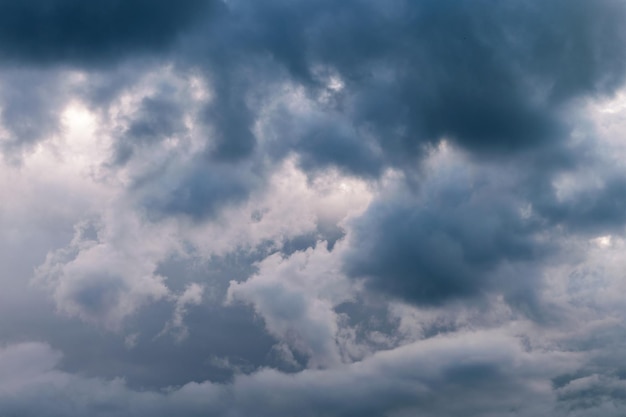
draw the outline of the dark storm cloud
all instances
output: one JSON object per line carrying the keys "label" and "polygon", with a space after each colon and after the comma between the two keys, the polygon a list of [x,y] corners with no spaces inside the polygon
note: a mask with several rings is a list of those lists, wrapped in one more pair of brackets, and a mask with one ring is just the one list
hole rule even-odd
{"label": "dark storm cloud", "polygon": [[155,51],[171,43],[180,32],[199,19],[205,18],[208,12],[217,2],[210,0],[153,0],[107,0],[94,3],[77,0],[29,0],[17,2],[9,0],[1,0],[0,5],[0,56],[6,59],[35,64],[60,62],[77,63],[88,63],[95,62],[106,65],[110,59],[127,56],[134,52]]}
{"label": "dark storm cloud", "polygon": [[498,276],[498,267],[542,259],[548,248],[537,236],[541,226],[535,217],[524,217],[525,202],[506,191],[507,189],[488,173],[471,176],[469,171],[460,169],[424,180],[416,196],[410,196],[410,189],[402,188],[390,196],[372,204],[361,218],[355,220],[353,226],[354,234],[351,238],[351,248],[346,258],[345,270],[353,277],[365,277],[371,289],[389,294],[417,304],[434,306],[456,299],[477,297],[495,289],[506,292],[521,288],[532,288],[534,279],[529,276],[522,278],[508,269],[502,278]]}
{"label": "dark storm cloud", "polygon": [[[538,267],[564,256],[572,260],[585,255],[571,250],[566,255],[561,250],[571,237],[588,239],[622,232],[625,223],[626,191],[623,172],[609,163],[602,166],[582,155],[576,162],[576,155],[559,152],[553,164],[547,164],[542,155],[524,156],[504,165],[466,159],[434,160],[426,170],[438,167],[417,181],[418,185],[413,187],[405,186],[383,195],[369,207],[362,217],[352,221],[353,234],[350,238],[351,249],[345,260],[345,271],[354,278],[365,278],[371,289],[423,306],[435,306],[454,300],[471,300],[491,292],[503,293],[510,303],[534,310],[540,308],[535,297],[539,287]],[[592,170],[598,177],[590,183],[586,182],[579,165]],[[569,185],[558,185],[562,175],[568,176]]]}
{"label": "dark storm cloud", "polygon": [[[624,48],[626,38],[622,24],[626,10],[623,3],[611,0],[597,2],[556,0],[540,4],[525,0],[502,3],[489,1],[461,1],[446,3],[432,1],[406,2],[402,1],[382,2],[353,0],[344,2],[266,2],[262,3],[232,2],[233,16],[243,16],[248,37],[288,70],[293,80],[307,87],[312,95],[324,86],[326,74],[338,74],[345,84],[344,96],[331,111],[346,116],[366,150],[371,139],[380,146],[390,164],[404,163],[407,155],[420,154],[424,144],[437,142],[444,136],[473,151],[490,154],[507,153],[559,140],[567,128],[561,116],[568,103],[579,96],[609,93],[622,82],[626,62]],[[346,141],[325,126],[316,133],[327,137],[327,141],[303,140],[303,149],[310,166],[317,156],[320,165],[326,164],[336,148],[342,156]],[[351,158],[336,157],[332,162],[340,166],[368,165],[369,154],[365,151],[351,151]]]}
{"label": "dark storm cloud", "polygon": [[[507,153],[557,140],[567,128],[561,115],[570,101],[580,96],[610,93],[624,78],[626,38],[622,24],[626,6],[617,0],[536,2],[521,0],[503,3],[484,0],[443,3],[431,0],[378,2],[370,0],[349,0],[341,3],[273,0],[265,2],[234,1],[223,3],[208,0],[160,1],[106,1],[92,6],[76,0],[32,1],[22,2],[0,1],[0,53],[30,62],[108,62],[110,56],[127,56],[131,52],[149,51],[169,43],[179,34],[186,33],[177,53],[168,56],[182,67],[201,67],[212,80],[215,96],[204,116],[213,129],[213,158],[235,161],[251,155],[258,141],[252,130],[266,102],[258,94],[267,96],[271,89],[259,90],[261,86],[289,80],[305,87],[312,98],[327,88],[328,76],[337,75],[344,85],[339,98],[332,103],[323,103],[323,112],[338,116],[300,133],[300,139],[284,138],[283,146],[301,153],[306,169],[334,165],[362,175],[378,175],[381,162],[371,149],[379,147],[387,164],[405,164],[423,151],[424,145],[438,142],[444,136],[473,151],[491,154]],[[193,25],[211,18],[211,25]]]}
{"label": "dark storm cloud", "polygon": [[[141,0],[127,2],[111,1],[89,6],[73,0],[50,2],[0,2],[0,52],[33,64],[45,61],[78,63],[110,61],[109,57],[130,57],[130,52],[152,51],[184,33],[178,48],[166,57],[182,72],[196,67],[210,83],[213,97],[196,119],[207,125],[207,152],[212,161],[236,162],[266,152],[281,158],[294,151],[304,169],[313,172],[335,166],[353,175],[377,177],[386,165],[412,167],[427,146],[447,138],[474,152],[499,155],[560,141],[569,127],[563,117],[569,103],[577,97],[610,93],[624,78],[626,42],[622,23],[626,8],[620,1],[606,0],[594,2],[553,0],[540,6],[530,0],[520,0],[504,3],[459,1],[451,4],[425,0],[420,2],[355,0],[341,2],[273,1],[263,2],[232,1],[225,3],[198,0],[145,2]],[[119,163],[128,160],[138,143],[154,143],[151,139],[179,128],[182,103],[147,100],[140,116],[119,139],[115,158]],[[303,87],[314,112],[296,117],[290,109],[278,108],[269,117],[265,112],[269,101],[285,82]],[[267,148],[259,149],[254,125],[265,118],[278,135]],[[35,142],[39,136],[16,126],[13,142]],[[180,191],[184,194],[197,187],[195,179]],[[340,81],[340,87],[328,88],[333,76]],[[46,103],[35,99],[33,108]]]}
{"label": "dark storm cloud", "polygon": [[[284,138],[283,147],[295,146],[306,168],[334,165],[359,174],[378,175],[381,162],[371,148],[381,148],[387,164],[404,164],[422,152],[424,144],[435,143],[445,136],[469,149],[490,154],[515,151],[557,140],[566,128],[561,117],[567,103],[580,95],[610,93],[622,80],[625,66],[623,18],[626,9],[622,3],[612,0],[594,2],[553,0],[539,7],[534,1],[520,0],[504,3],[459,1],[449,5],[429,0],[419,2],[354,0],[343,2],[228,2],[210,25],[190,32],[193,20],[202,16],[210,1],[190,0],[174,4],[167,2],[108,2],[99,7],[89,7],[67,0],[42,8],[36,1],[18,5],[1,3],[8,11],[1,16],[29,16],[23,20],[43,21],[35,32],[20,32],[11,24],[0,22],[0,27],[25,44],[16,51],[53,60],[92,58],[95,54],[154,48],[182,32],[189,33],[179,53],[171,56],[180,66],[201,66],[214,82],[215,96],[204,115],[214,130],[214,158],[233,161],[250,155],[256,144],[253,128],[265,100],[250,100],[250,94],[259,94],[259,86],[287,79],[305,87],[313,98],[326,87],[328,75],[337,74],[345,86],[335,102],[323,104],[323,112],[340,116],[301,132],[298,139]],[[21,43],[9,40],[5,49]]]}
{"label": "dark storm cloud", "polygon": [[[195,32],[178,58],[183,65],[199,65],[214,83],[215,96],[204,114],[205,122],[214,129],[213,159],[238,160],[252,155],[260,140],[254,133],[255,122],[264,119],[274,137],[270,147],[259,150],[280,157],[295,151],[303,168],[312,172],[334,166],[352,174],[368,177],[380,175],[384,166],[412,167],[428,145],[437,144],[443,136],[476,153],[496,156],[536,148],[549,148],[562,141],[570,127],[566,116],[569,104],[579,97],[609,94],[624,80],[626,36],[622,24],[626,8],[620,1],[604,0],[597,2],[554,0],[540,6],[533,1],[521,0],[506,3],[460,1],[450,4],[426,0],[421,2],[352,0],[344,2],[285,2],[280,0],[258,3],[234,0],[206,32]],[[302,87],[313,107],[309,113],[297,114],[287,107],[279,107],[267,114],[268,101],[285,82]]]}

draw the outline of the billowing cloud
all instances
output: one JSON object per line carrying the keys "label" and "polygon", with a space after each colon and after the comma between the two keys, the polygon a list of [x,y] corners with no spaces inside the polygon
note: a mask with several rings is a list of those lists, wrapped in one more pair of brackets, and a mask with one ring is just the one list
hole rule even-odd
{"label": "billowing cloud", "polygon": [[258,416],[620,416],[626,394],[624,364],[623,256],[626,219],[625,133],[626,5],[622,0],[392,1],[108,0],[93,4],[72,0],[0,1],[0,285],[0,415],[93,416],[175,415]]}
{"label": "billowing cloud", "polygon": [[507,178],[504,173],[498,176],[488,167],[473,167],[444,145],[429,159],[426,171],[415,192],[402,185],[371,205],[363,216],[355,220],[351,251],[346,255],[345,270],[350,276],[365,278],[372,288],[419,304],[436,305],[455,299],[481,296],[495,289],[506,292],[534,287],[533,276],[523,276],[523,265],[539,260],[551,251],[551,245],[541,238],[541,232],[546,226],[532,213],[532,203],[514,193],[515,178]]}
{"label": "billowing cloud", "polygon": [[[495,415],[509,407],[522,407],[525,399],[549,397],[550,385],[537,384],[537,379],[568,368],[574,355],[545,353],[533,357],[523,351],[515,339],[487,334],[466,335],[467,339],[437,339],[378,354],[366,361],[329,371],[306,370],[296,375],[284,375],[271,370],[264,370],[249,376],[239,376],[229,385],[191,383],[167,393],[136,392],[129,389],[119,380],[108,382],[69,375],[53,368],[58,355],[42,344],[13,345],[3,350],[0,365],[11,360],[16,368],[28,366],[30,370],[21,381],[3,382],[2,396],[14,395],[6,409],[14,413],[37,413],[43,416],[78,415],[88,412],[97,415],[134,415],[148,412],[154,415],[165,415],[172,412],[182,412],[188,415],[246,415],[254,410],[261,415],[290,415],[303,409],[305,415],[359,415],[400,414],[419,412],[425,415],[436,415],[436,409],[444,410],[451,415],[462,415],[467,412]],[[28,402],[34,392],[46,400],[42,402]],[[85,401],[85,394],[90,395],[98,394],[98,402]],[[528,411],[541,412],[547,411],[539,405]],[[461,389],[463,383],[472,381],[472,388]],[[487,391],[499,393],[495,402]],[[56,395],[63,391],[63,397],[55,400]],[[457,401],[446,400],[453,394]],[[133,404],[130,410],[122,404]]]}

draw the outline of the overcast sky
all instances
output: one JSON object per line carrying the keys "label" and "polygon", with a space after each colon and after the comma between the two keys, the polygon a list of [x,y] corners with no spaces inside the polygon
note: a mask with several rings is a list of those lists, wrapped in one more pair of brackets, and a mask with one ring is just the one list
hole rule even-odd
{"label": "overcast sky", "polygon": [[0,0],[0,415],[15,417],[169,417],[174,416],[257,417],[500,417],[504,416],[621,417],[626,405],[626,0]]}

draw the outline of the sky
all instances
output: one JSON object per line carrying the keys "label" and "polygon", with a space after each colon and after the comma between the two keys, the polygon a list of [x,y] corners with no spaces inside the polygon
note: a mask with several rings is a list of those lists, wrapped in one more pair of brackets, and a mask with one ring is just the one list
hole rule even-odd
{"label": "sky", "polygon": [[626,409],[626,141],[626,0],[113,0],[0,0],[0,415],[14,417],[194,417],[380,417],[490,416],[621,417]]}

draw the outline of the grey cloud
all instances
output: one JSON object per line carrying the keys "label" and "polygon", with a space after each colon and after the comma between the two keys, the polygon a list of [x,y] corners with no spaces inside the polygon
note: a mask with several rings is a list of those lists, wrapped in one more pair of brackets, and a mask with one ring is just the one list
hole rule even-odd
{"label": "grey cloud", "polygon": [[[287,345],[291,349],[308,357],[310,367],[328,367],[342,362],[342,353],[336,339],[339,329],[336,313],[332,310],[333,305],[348,296],[347,289],[342,277],[337,276],[332,253],[320,247],[302,252],[296,252],[286,259],[277,254],[268,257],[259,263],[259,272],[246,281],[239,283],[232,281],[228,289],[227,303],[240,302],[252,305],[257,313],[262,317],[269,332]],[[329,294],[328,298],[323,296],[324,293]]]}
{"label": "grey cloud", "polygon": [[154,143],[177,134],[184,134],[186,129],[183,122],[182,118],[184,114],[176,103],[163,97],[147,97],[142,100],[140,108],[130,122],[129,126],[120,139],[116,144],[114,162],[122,164],[128,161],[133,155],[135,148]]}
{"label": "grey cloud", "polygon": [[[439,338],[378,354],[362,362],[332,370],[316,371],[308,370],[296,375],[286,375],[268,369],[248,376],[238,376],[230,384],[191,383],[165,393],[129,390],[120,380],[106,381],[81,377],[53,369],[59,355],[42,344],[16,345],[3,350],[0,367],[10,360],[20,367],[29,362],[32,370],[21,381],[1,380],[0,407],[6,412],[17,415],[34,413],[44,416],[101,415],[126,416],[151,414],[156,416],[174,413],[189,415],[242,416],[251,414],[274,416],[299,414],[341,416],[366,415],[386,415],[419,413],[423,415],[498,415],[514,408],[519,415],[550,412],[553,407],[550,392],[537,387],[536,381],[570,366],[567,358],[547,353],[524,353],[515,340],[493,334],[465,335],[473,342],[461,349],[456,338]],[[515,363],[524,364],[523,372],[516,372]],[[92,395],[97,395],[98,401],[84,401]],[[454,395],[455,401],[448,401]]]}
{"label": "grey cloud", "polygon": [[[0,22],[7,34],[5,48],[17,48],[20,53],[59,61],[74,55],[93,59],[93,55],[152,47],[171,40],[178,33],[187,30],[177,51],[169,57],[182,67],[200,67],[214,81],[215,98],[204,114],[215,135],[214,159],[236,160],[252,155],[258,141],[253,131],[268,96],[286,80],[305,87],[313,98],[326,87],[328,74],[336,74],[344,84],[340,100],[323,106],[335,119],[304,131],[294,150],[302,155],[305,168],[333,165],[361,175],[378,175],[382,161],[370,150],[380,147],[386,164],[405,166],[428,145],[446,137],[475,152],[491,154],[507,153],[559,140],[568,127],[562,117],[572,99],[586,95],[610,94],[622,81],[625,65],[623,19],[626,11],[622,3],[612,0],[594,2],[553,0],[539,6],[530,0],[517,0],[506,4],[462,1],[449,6],[428,0],[417,2],[395,1],[384,4],[369,0],[351,0],[339,4],[332,2],[262,2],[232,1],[218,6],[209,1],[193,0],[178,2],[107,2],[95,8],[72,0],[59,0],[45,7],[34,1],[17,4],[2,2],[11,21],[32,21],[31,26]],[[220,8],[211,24],[192,29],[192,20],[207,18],[206,7]],[[286,137],[283,147],[295,142]]]}
{"label": "grey cloud", "polygon": [[[216,159],[235,160],[250,156],[258,143],[253,130],[267,101],[286,80],[305,87],[309,97],[329,114],[293,139],[283,131],[282,147],[291,147],[302,156],[305,169],[334,165],[360,175],[378,175],[382,163],[405,166],[428,145],[446,137],[478,153],[502,154],[557,141],[569,129],[562,116],[571,100],[584,95],[608,94],[621,83],[625,66],[621,19],[626,11],[621,3],[609,0],[593,3],[552,1],[539,8],[531,1],[521,0],[505,4],[459,2],[445,6],[432,1],[412,2],[395,1],[384,5],[364,0],[353,0],[341,3],[309,2],[229,2],[208,27],[191,31],[172,58],[180,67],[201,67],[213,83],[215,98],[203,114],[213,131],[215,142],[212,154]],[[344,87],[332,103],[319,103],[319,93],[327,88],[328,74],[339,76]],[[153,13],[161,13],[169,7],[164,1]],[[382,156],[371,152],[380,148]]]}
{"label": "grey cloud", "polygon": [[[68,319],[67,314],[61,314],[47,294],[27,284],[32,273],[31,266],[45,255],[40,252],[36,261],[21,259],[28,267],[14,279],[22,286],[18,288],[4,276],[1,309],[2,344],[9,344],[32,340],[45,341],[65,354],[58,365],[60,370],[96,378],[112,379],[121,376],[132,388],[159,390],[169,386],[181,386],[191,381],[227,382],[232,378],[235,369],[225,368],[210,360],[214,357],[226,359],[248,373],[263,367],[292,370],[281,359],[272,354],[272,347],[279,342],[265,331],[262,323],[249,308],[241,306],[222,307],[220,288],[215,288],[221,280],[225,285],[235,276],[247,277],[248,272],[238,270],[251,267],[246,259],[217,259],[201,264],[197,259],[163,263],[155,273],[165,278],[172,294],[181,294],[190,282],[200,282],[208,287],[201,305],[188,306],[181,325],[188,328],[187,338],[178,341],[176,332],[161,334],[168,322],[175,319],[176,311],[175,299],[163,299],[143,304],[139,309],[124,318],[123,324],[113,332],[103,330],[100,320],[119,308],[118,301],[125,298],[124,302],[133,301],[127,295],[133,288],[126,288],[125,294],[118,292],[117,285],[129,287],[124,281],[115,281],[115,277],[100,276],[110,268],[103,268],[87,278],[65,285],[75,292],[66,292],[61,300],[60,308],[77,307],[84,320]],[[4,264],[17,274],[18,268],[5,260]],[[132,344],[125,343],[126,336],[131,336]],[[109,291],[100,291],[100,286]],[[13,253],[13,258],[21,258]]]}
{"label": "grey cloud", "polygon": [[[560,115],[569,101],[579,96],[610,93],[622,80],[625,66],[623,21],[624,5],[612,0],[591,3],[552,1],[540,7],[532,1],[521,0],[504,4],[489,2],[457,2],[452,5],[431,1],[380,3],[355,0],[341,3],[276,2],[253,5],[243,2],[232,2],[233,15],[242,14],[251,33],[247,39],[258,39],[258,44],[289,70],[293,78],[314,92],[324,85],[324,78],[319,78],[318,69],[329,69],[340,77],[345,84],[344,98],[333,110],[355,125],[366,150],[372,140],[379,144],[390,164],[406,163],[407,154],[420,155],[425,144],[436,143],[444,136],[473,151],[490,154],[507,153],[559,140],[568,127]],[[318,146],[308,145],[308,158],[318,157],[322,166],[330,153],[344,142],[330,139]],[[332,161],[339,166],[355,166],[357,159],[368,155],[366,151],[357,151],[347,160]]]}
{"label": "grey cloud", "polygon": [[[228,163],[269,153],[281,158],[295,151],[304,170],[314,171],[336,166],[355,176],[376,177],[389,165],[411,168],[427,146],[447,138],[474,152],[498,155],[559,142],[569,127],[562,116],[572,100],[580,96],[608,94],[621,83],[624,66],[622,18],[625,12],[622,3],[610,0],[593,3],[552,1],[541,7],[527,0],[504,4],[458,2],[447,6],[431,1],[413,2],[395,1],[384,5],[368,0],[350,0],[339,5],[331,2],[230,2],[217,6],[197,0],[175,5],[163,0],[148,7],[140,1],[85,8],[70,0],[64,0],[42,9],[35,1],[19,6],[4,5],[9,11],[49,22],[52,27],[70,15],[91,17],[108,29],[110,21],[120,22],[120,30],[108,32],[97,25],[73,24],[48,41],[89,58],[86,44],[94,44],[93,49],[150,47],[180,32],[186,32],[174,53],[163,58],[175,62],[176,71],[198,67],[211,86],[214,96],[199,116],[209,129],[196,134],[207,135],[208,160]],[[140,142],[148,144],[156,128],[161,136],[182,129],[179,116],[186,111],[181,103],[151,97],[118,142],[116,160],[126,162]],[[265,119],[267,104],[286,82],[303,87],[314,111],[295,120],[306,127],[290,128],[293,113],[281,107],[265,121],[279,133],[273,146],[260,149],[254,126]],[[232,199],[209,179],[198,181],[190,174],[172,201],[157,203],[166,212],[194,212],[193,217],[205,216],[193,207],[221,198]],[[192,26],[191,21],[210,15],[203,12],[209,6],[221,9],[207,25]],[[341,84],[330,101],[319,98],[330,91],[327,83],[336,76]],[[232,194],[245,198],[246,186],[235,180]],[[54,51],[53,47],[33,37],[34,50]],[[123,26],[141,14],[140,24],[125,31]],[[28,132],[17,132],[18,141],[28,141]],[[184,201],[190,194],[198,194],[198,203]],[[62,50],[51,59],[64,60]],[[151,36],[158,26],[160,36]]]}
{"label": "grey cloud", "polygon": [[0,83],[0,148],[7,157],[19,160],[22,152],[31,150],[32,146],[43,139],[47,139],[61,131],[60,113],[69,98],[68,92],[69,84],[60,73],[47,72],[36,69],[26,69],[14,70],[2,71],[2,79]]}
{"label": "grey cloud", "polygon": [[[232,380],[235,373],[249,373],[263,367],[286,368],[277,358],[272,357],[271,352],[277,340],[266,332],[252,310],[240,306],[226,307],[204,300],[201,305],[190,307],[186,313],[183,324],[188,328],[187,337],[179,341],[176,337],[178,333],[162,334],[164,326],[172,316],[174,308],[170,303],[164,301],[150,304],[125,321],[124,333],[114,334],[73,326],[72,341],[53,335],[46,336],[52,346],[63,351],[66,355],[58,367],[67,372],[78,373],[92,377],[112,379],[123,376],[129,386],[135,389],[161,390],[173,386],[182,386],[192,381],[225,383]],[[240,368],[231,368],[221,365],[216,358],[235,364]],[[123,339],[134,335],[133,345],[128,346]],[[68,332],[67,328],[56,325],[55,328]],[[75,345],[83,340],[83,346]]]}
{"label": "grey cloud", "polygon": [[[531,302],[536,311],[553,302],[574,318],[620,316],[622,312],[602,310],[602,301],[580,305],[588,293],[545,296],[549,284],[570,291],[571,282],[550,276],[557,263],[576,264],[588,239],[611,233],[616,241],[623,232],[626,188],[621,166],[587,158],[585,149],[570,147],[582,101],[611,95],[622,84],[626,65],[626,5],[620,0],[405,1],[213,0],[110,0],[91,5],[77,0],[0,1],[0,53],[3,78],[0,87],[1,147],[6,156],[24,154],[55,133],[62,133],[61,112],[72,99],[95,113],[102,130],[76,144],[77,148],[113,138],[109,162],[92,169],[100,176],[54,194],[44,180],[38,189],[7,187],[6,203],[36,204],[41,210],[12,209],[39,220],[3,220],[2,261],[24,281],[49,248],[50,256],[38,273],[55,304],[32,309],[3,301],[0,334],[12,342],[44,339],[69,356],[62,360],[44,344],[0,348],[0,391],[0,414],[56,416],[205,415],[227,416],[504,415],[618,416],[624,395],[620,333],[608,348],[589,340],[572,341],[563,352],[542,334],[541,349],[464,329],[498,325],[510,330],[528,318],[515,309]],[[198,237],[231,209],[268,191],[267,181],[289,157],[311,180],[338,170],[338,181],[366,180],[374,200],[364,214],[335,214],[337,202],[320,191],[306,203],[328,205],[328,220],[305,210],[306,222],[282,207],[267,199]],[[330,239],[328,256],[310,276],[302,269],[258,272],[266,257],[293,259],[321,248],[319,238]],[[109,226],[122,235],[83,236],[60,251],[69,227],[84,214],[107,213]],[[577,188],[564,199],[555,185],[561,173],[580,179],[583,164],[596,171],[601,184]],[[409,344],[401,333],[411,319],[390,314],[398,299],[423,308],[415,311],[415,337],[429,339]],[[252,246],[251,253],[218,259],[190,247],[227,239],[220,251]],[[489,308],[497,320],[480,316],[449,322],[430,317],[453,305],[448,315]],[[166,262],[178,250],[190,254],[189,265],[208,255],[206,272]],[[61,210],[97,182],[96,203]],[[23,286],[3,278],[3,300],[28,291]],[[186,286],[197,282],[206,287],[205,296],[180,300]],[[221,305],[229,280],[240,301],[252,306]],[[369,293],[343,288],[344,274],[366,283]],[[446,146],[464,157],[433,162],[431,155]],[[345,261],[338,280],[322,288],[336,259]],[[206,97],[196,100],[191,74],[206,84]],[[113,121],[126,97],[139,103]],[[42,319],[55,308],[88,324],[61,317]],[[613,282],[593,290],[620,293],[621,287]],[[62,163],[46,155],[38,160],[43,168]],[[288,190],[272,198],[286,200],[302,195]],[[405,177],[402,186],[386,188],[390,178]],[[96,323],[119,332],[111,335],[90,327]],[[576,242],[582,251],[557,251]],[[382,303],[372,308],[356,294]],[[187,339],[171,337],[187,329]],[[56,209],[64,215],[40,215]],[[538,319],[528,326],[548,326]]]}
{"label": "grey cloud", "polygon": [[138,182],[135,187],[141,197],[141,204],[152,218],[157,219],[173,215],[183,215],[197,221],[217,216],[225,206],[245,201],[250,191],[261,183],[262,177],[248,167],[226,164],[222,162],[212,162],[201,157],[191,161],[187,167],[167,166],[158,173],[153,173],[144,180]]}
{"label": "grey cloud", "polygon": [[[383,171],[385,164],[382,151],[375,143],[369,143],[361,137],[361,132],[347,120],[322,106],[315,106],[307,112],[297,112],[285,105],[281,105],[276,108],[264,123],[263,135],[267,141],[266,150],[273,158],[281,159],[293,152],[297,155],[299,166],[307,172],[314,174],[329,168],[338,168],[348,174],[370,178],[378,177]],[[330,93],[326,90],[323,94]]]}
{"label": "grey cloud", "polygon": [[[622,227],[626,219],[626,179],[621,173],[615,174],[608,173],[599,185],[576,192],[571,196],[559,199],[557,190],[553,189],[547,191],[538,196],[536,207],[547,219],[556,224],[560,224],[573,231],[594,235],[605,233],[609,233]],[[598,167],[598,171],[602,171],[602,167]]]}
{"label": "grey cloud", "polygon": [[300,165],[305,171],[309,172],[334,166],[339,167],[351,174],[367,176],[378,176],[382,170],[382,164],[377,156],[375,151],[363,146],[356,133],[339,126],[331,126],[317,125],[303,137],[295,148],[300,158]]}
{"label": "grey cloud", "polygon": [[568,247],[564,253],[568,239],[588,239],[604,235],[621,234],[624,226],[624,179],[620,164],[598,156],[596,149],[604,149],[601,140],[588,138],[573,149],[552,148],[545,152],[528,152],[517,158],[506,158],[506,165],[483,158],[437,159],[431,155],[423,168],[425,174],[409,181],[409,185],[382,194],[361,217],[353,221],[352,251],[346,258],[345,271],[353,277],[365,278],[371,288],[420,305],[436,305],[458,299],[472,300],[492,292],[503,293],[510,303],[543,320],[555,313],[544,309],[536,298],[541,280],[541,268],[555,262],[584,258],[584,253]]}
{"label": "grey cloud", "polygon": [[583,411],[600,407],[605,404],[613,404],[617,407],[623,407],[626,403],[626,382],[622,379],[612,376],[592,374],[588,376],[573,379],[564,386],[558,389],[558,397],[565,407],[569,407],[572,410],[579,410]]}
{"label": "grey cloud", "polygon": [[[205,47],[200,42],[192,50],[220,56],[220,64],[206,62],[208,73],[216,74],[219,91],[208,120],[215,120],[220,140],[216,156],[249,155],[257,139],[250,134],[255,121],[263,120],[266,100],[240,101],[251,93],[267,98],[285,81],[303,87],[313,108],[310,114],[298,117],[286,107],[275,108],[266,123],[275,134],[275,147],[268,150],[281,156],[295,151],[304,169],[316,171],[333,165],[355,175],[378,176],[387,165],[411,168],[429,145],[438,143],[443,136],[476,153],[497,156],[538,148],[550,148],[562,142],[571,126],[565,117],[570,103],[580,96],[609,94],[622,82],[625,65],[622,20],[626,11],[621,3],[609,0],[597,3],[552,1],[544,7],[522,0],[504,4],[459,2],[446,6],[433,1],[380,3],[355,0],[339,4],[327,2],[265,2],[261,4],[229,1],[222,38],[236,52],[225,51],[226,45]],[[273,90],[258,89],[258,83],[275,86]],[[328,90],[334,76],[340,85]],[[257,69],[253,75],[243,69],[252,67]]]}
{"label": "grey cloud", "polygon": [[[245,74],[237,74],[241,69],[235,64],[231,67],[221,68],[213,72],[216,83],[216,95],[215,102],[207,105],[204,116],[205,122],[213,128],[214,142],[209,153],[215,160],[235,161],[247,158],[252,154],[256,146],[256,139],[252,131],[256,116],[246,99],[250,89],[249,84],[268,82],[260,76],[258,80]],[[220,54],[217,59],[221,59]]]}
{"label": "grey cloud", "polygon": [[552,380],[560,407],[570,412],[590,413],[596,408],[600,409],[623,408],[626,403],[626,381],[624,368],[621,361],[622,353],[621,346],[626,330],[621,323],[606,322],[578,332],[563,342],[572,351],[585,353],[585,359],[575,371],[559,375]]}
{"label": "grey cloud", "polygon": [[122,279],[105,275],[91,274],[88,281],[80,283],[68,296],[85,315],[89,317],[96,317],[103,316],[116,307],[122,293],[128,291]]}
{"label": "grey cloud", "polygon": [[[36,269],[34,281],[51,292],[58,310],[70,316],[75,316],[93,324],[102,325],[111,330],[121,329],[123,318],[134,313],[139,307],[153,301],[163,299],[169,295],[169,291],[163,282],[163,278],[155,274],[156,264],[159,256],[154,253],[144,252],[145,248],[122,249],[123,242],[118,235],[116,244],[98,239],[92,241],[85,232],[88,228],[88,224],[84,223],[76,227],[75,236],[67,247],[59,249],[48,254],[44,263]],[[132,240],[132,235],[125,235],[126,239]]]}
{"label": "grey cloud", "polygon": [[550,248],[539,239],[542,223],[530,213],[525,217],[524,210],[529,203],[507,191],[508,187],[486,172],[472,175],[470,171],[459,167],[449,170],[445,168],[422,181],[415,196],[411,196],[410,190],[401,187],[389,196],[373,203],[362,217],[355,220],[352,225],[351,248],[345,258],[345,270],[350,276],[365,278],[370,288],[422,305],[438,305],[453,300],[479,297],[494,290],[506,293],[532,287],[535,281],[532,276],[522,277],[520,272],[515,273],[515,265],[540,260]]}
{"label": "grey cloud", "polygon": [[5,60],[38,64],[63,62],[68,63],[108,65],[112,59],[127,57],[133,53],[153,52],[171,44],[190,24],[210,15],[209,10],[219,3],[209,0],[155,1],[133,0],[129,1],[109,0],[93,4],[75,0],[62,0],[48,1],[28,0],[17,3],[9,0],[3,0],[0,4],[0,54]]}

